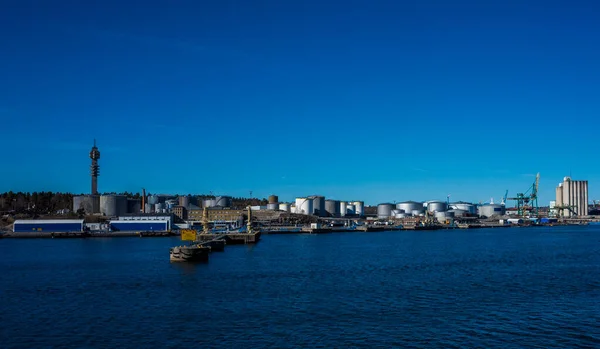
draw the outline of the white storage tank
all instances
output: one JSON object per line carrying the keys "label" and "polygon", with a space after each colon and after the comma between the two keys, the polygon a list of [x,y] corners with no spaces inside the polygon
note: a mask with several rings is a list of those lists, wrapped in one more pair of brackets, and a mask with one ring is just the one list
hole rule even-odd
{"label": "white storage tank", "polygon": [[300,197],[295,199],[296,213],[301,214],[309,215],[312,214],[313,210],[313,200],[309,198],[304,197]]}
{"label": "white storage tank", "polygon": [[438,211],[440,212],[435,212],[435,217],[440,223],[444,223],[449,219],[453,219],[454,217],[454,212],[448,211]]}
{"label": "white storage tank", "polygon": [[394,206],[393,204],[387,203],[382,203],[377,206],[377,217],[383,219],[388,218],[391,216],[391,212]]}
{"label": "white storage tank", "polygon": [[339,217],[340,215],[340,202],[337,200],[326,200],[325,203],[325,209],[328,215],[334,217]]}
{"label": "white storage tank", "polygon": [[267,210],[270,210],[275,211],[279,210],[279,204],[277,203],[271,203],[267,204]]}
{"label": "white storage tank", "polygon": [[353,201],[352,203],[355,207],[355,214],[362,217],[363,215],[364,217],[364,202],[362,201]]}
{"label": "white storage tank", "polygon": [[232,203],[232,198],[229,196],[218,196],[215,198],[215,202],[214,206],[217,207],[231,207]]}
{"label": "white storage tank", "polygon": [[424,212],[424,210],[423,203],[419,202],[411,201],[407,201],[396,204],[396,209],[398,209],[402,210],[406,213],[411,213],[415,211],[418,211],[417,215]]}
{"label": "white storage tank", "polygon": [[279,205],[279,209],[280,211],[289,212],[287,213],[291,212],[291,205],[288,203],[280,203]]}
{"label": "white storage tank", "polygon": [[203,202],[203,207],[209,208],[217,206],[216,205],[216,200],[214,199],[205,199]]}
{"label": "white storage tank", "polygon": [[353,204],[351,204],[347,203],[346,208],[346,214],[349,215],[356,215],[356,206]]}
{"label": "white storage tank", "polygon": [[312,196],[313,204],[313,210],[312,214],[322,217],[326,215],[325,206],[325,197],[321,196]]}
{"label": "white storage tank", "polygon": [[448,210],[447,203],[442,201],[429,201],[425,204],[427,205],[427,210],[431,213],[440,212],[444,212]]}
{"label": "white storage tank", "polygon": [[447,210],[448,213],[452,213],[454,216],[455,217],[464,217],[468,212],[464,210],[457,209]]}
{"label": "white storage tank", "polygon": [[391,217],[396,218],[405,218],[406,216],[406,212],[405,214],[404,210],[397,209],[393,209],[391,212]]}
{"label": "white storage tank", "polygon": [[347,203],[343,201],[340,201],[340,216],[345,216],[347,211]]}
{"label": "white storage tank", "polygon": [[465,211],[469,214],[477,214],[477,206],[471,203],[461,202],[455,202],[457,203],[453,203],[449,206],[453,209],[463,210]]}
{"label": "white storage tank", "polygon": [[127,213],[127,197],[122,195],[100,195],[100,213],[106,216],[113,217],[123,215]]}
{"label": "white storage tank", "polygon": [[483,205],[479,207],[479,215],[482,217],[486,217],[488,218],[494,216],[501,216],[505,214],[505,206],[497,204],[486,204],[488,205]]}

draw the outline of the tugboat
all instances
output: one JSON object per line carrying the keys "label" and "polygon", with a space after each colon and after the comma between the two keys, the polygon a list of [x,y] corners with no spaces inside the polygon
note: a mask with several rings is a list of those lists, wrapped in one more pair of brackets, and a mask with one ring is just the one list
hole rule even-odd
{"label": "tugboat", "polygon": [[193,245],[176,246],[170,249],[170,262],[208,262],[209,254],[211,250],[210,248],[197,244]]}

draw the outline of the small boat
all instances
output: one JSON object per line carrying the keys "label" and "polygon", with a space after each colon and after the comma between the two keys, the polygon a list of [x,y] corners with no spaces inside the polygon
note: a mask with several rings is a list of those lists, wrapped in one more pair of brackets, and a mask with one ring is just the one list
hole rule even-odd
{"label": "small boat", "polygon": [[177,246],[170,249],[170,262],[207,262],[211,248],[196,244],[192,245]]}

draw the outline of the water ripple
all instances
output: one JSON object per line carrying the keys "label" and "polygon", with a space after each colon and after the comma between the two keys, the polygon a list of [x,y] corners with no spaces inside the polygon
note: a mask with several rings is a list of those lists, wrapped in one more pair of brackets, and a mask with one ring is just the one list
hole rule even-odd
{"label": "water ripple", "polygon": [[460,231],[267,236],[257,246],[228,246],[225,253],[211,255],[210,263],[199,265],[168,264],[167,248],[177,243],[176,239],[36,240],[0,240],[2,275],[0,293],[0,340],[3,348],[179,348],[183,347],[284,348],[600,348],[600,249],[597,244],[600,229],[591,226],[583,228],[485,230]]}

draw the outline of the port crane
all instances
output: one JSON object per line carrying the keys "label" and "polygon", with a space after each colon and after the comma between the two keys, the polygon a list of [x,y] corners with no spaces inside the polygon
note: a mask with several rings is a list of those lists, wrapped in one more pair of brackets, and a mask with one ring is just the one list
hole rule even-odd
{"label": "port crane", "polygon": [[500,204],[503,206],[507,205],[506,204],[508,194],[508,190],[506,190],[505,194]]}
{"label": "port crane", "polygon": [[512,198],[507,198],[507,200],[512,200],[517,202],[517,208],[519,216],[525,216],[529,214],[533,214],[534,216],[538,216],[538,194],[540,174],[538,172],[536,178],[534,182],[525,192],[521,193],[517,193],[516,197]]}

